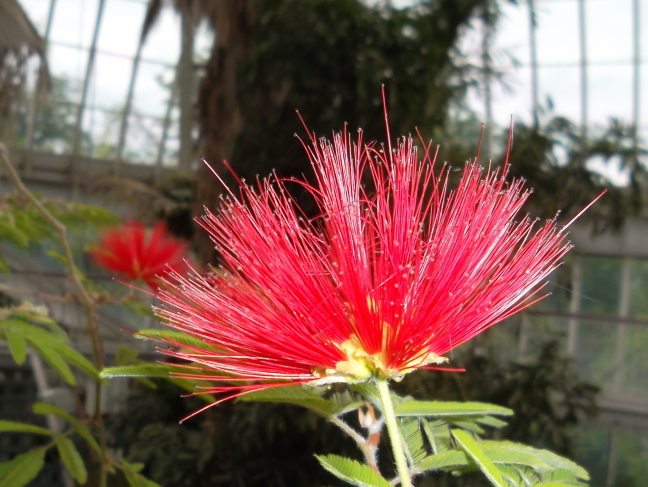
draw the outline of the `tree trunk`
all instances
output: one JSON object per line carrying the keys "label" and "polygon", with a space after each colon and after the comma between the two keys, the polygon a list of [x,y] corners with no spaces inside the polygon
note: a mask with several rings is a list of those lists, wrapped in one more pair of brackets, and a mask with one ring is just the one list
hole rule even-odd
{"label": "tree trunk", "polygon": [[[252,9],[248,0],[221,0],[212,2],[210,15],[216,35],[211,56],[206,66],[206,73],[201,83],[198,100],[199,110],[199,122],[202,130],[201,137],[201,155],[215,170],[221,172],[223,160],[230,160],[233,152],[236,140],[243,128],[244,123],[238,89],[240,72],[250,53],[250,30]],[[198,170],[197,181],[196,215],[204,213],[204,206],[214,210],[218,205],[218,198],[222,191],[221,185],[205,165]],[[197,250],[199,258],[203,263],[215,263],[217,256],[213,244],[204,231],[199,231],[197,242]]]}

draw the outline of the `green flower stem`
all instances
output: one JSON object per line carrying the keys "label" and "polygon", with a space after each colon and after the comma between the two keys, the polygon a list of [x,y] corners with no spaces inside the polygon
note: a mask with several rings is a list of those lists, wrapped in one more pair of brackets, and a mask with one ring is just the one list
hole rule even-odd
{"label": "green flower stem", "polygon": [[406,459],[396,418],[387,380],[378,380],[376,381],[382,404],[382,411],[384,415],[389,435],[396,464],[402,487],[413,487]]}

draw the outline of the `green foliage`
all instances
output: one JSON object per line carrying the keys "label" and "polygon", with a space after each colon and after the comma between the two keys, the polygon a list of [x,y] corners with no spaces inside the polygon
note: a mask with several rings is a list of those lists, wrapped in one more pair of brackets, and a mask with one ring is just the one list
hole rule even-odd
{"label": "green foliage", "polygon": [[[0,199],[0,240],[10,242],[25,249],[31,242],[37,243],[56,235],[56,231],[48,220],[30,203],[21,195],[9,194]],[[96,206],[61,200],[47,200],[41,199],[42,203],[49,212],[72,232],[83,231],[89,226],[100,228],[117,224],[120,220],[118,216],[109,210]]]}
{"label": "green foliage", "polygon": [[390,487],[390,483],[368,466],[351,459],[345,458],[335,455],[328,455],[324,456],[316,456],[322,467],[340,479],[346,482],[359,487]]}
{"label": "green foliage", "polygon": [[308,386],[287,386],[267,389],[247,394],[241,397],[241,401],[251,401],[272,402],[289,404],[301,406],[311,410],[326,418],[343,414],[349,411],[357,409],[362,406],[362,400],[350,394],[338,395],[333,399],[326,399],[323,397],[324,391],[320,388]]}
{"label": "green foliage", "polygon": [[[608,194],[582,216],[580,221],[593,221],[597,231],[603,231],[607,228],[618,229],[629,215],[637,214],[643,206],[641,185],[646,182],[646,170],[642,162],[648,155],[648,149],[635,143],[633,127],[626,126],[615,120],[611,120],[608,126],[600,133],[584,137],[579,126],[562,117],[554,116],[545,122],[528,125],[519,122],[515,124],[515,141],[511,154],[512,165],[511,172],[513,176],[525,178],[528,186],[536,190],[531,201],[533,213],[546,217],[552,217],[560,211],[565,215],[572,215],[584,207],[606,187]],[[628,175],[628,187],[617,187],[590,167],[593,159],[599,159],[607,165],[614,163]]]}
{"label": "green foliage", "polygon": [[98,455],[101,455],[101,448],[93,436],[87,424],[79,419],[72,416],[68,413],[57,407],[51,404],[39,402],[33,405],[33,412],[37,414],[48,415],[52,415],[60,418],[69,423],[76,431]]}
{"label": "green foliage", "polygon": [[37,448],[16,456],[12,460],[0,464],[0,481],[3,487],[23,487],[36,477],[44,465],[44,459],[45,449],[41,448]]}
{"label": "green foliage", "polygon": [[[209,386],[209,374],[198,370],[188,370],[186,366],[182,365],[176,365],[165,363],[150,363],[137,358],[138,354],[137,350],[120,347],[116,360],[123,365],[104,368],[99,375],[102,379],[117,378],[134,378],[148,387],[155,388],[155,384],[146,378],[153,377],[164,378],[184,390],[192,393],[196,392],[197,388]],[[196,395],[206,402],[211,403],[217,400],[212,394],[200,392]],[[206,380],[188,379],[183,378],[179,375],[189,373],[196,375],[205,375]]]}
{"label": "green foliage", "polygon": [[99,374],[95,367],[82,355],[71,347],[66,333],[52,319],[48,317],[44,308],[36,307],[28,303],[24,303],[19,306],[0,310],[0,339],[8,342],[12,356],[18,365],[24,363],[26,356],[26,348],[29,344],[67,383],[73,385],[77,382],[68,364],[72,365],[94,378],[98,378]]}
{"label": "green foliage", "polygon": [[126,479],[130,487],[160,487],[160,485],[149,479],[148,479],[139,473],[145,465],[141,464],[131,464],[122,459],[121,465],[120,465]]}
{"label": "green foliage", "polygon": [[421,416],[444,417],[459,417],[457,416],[480,417],[490,415],[510,416],[515,413],[510,409],[490,404],[471,402],[454,402],[432,401],[416,401],[412,400],[399,405],[395,408],[396,416]]}
{"label": "green foliage", "polygon": [[484,474],[495,487],[505,487],[505,483],[500,473],[491,460],[484,452],[479,445],[470,435],[463,431],[459,430],[453,430],[452,433],[454,438],[458,445],[470,459]]}
{"label": "green foliage", "polygon": [[65,437],[60,436],[56,436],[54,440],[61,459],[67,470],[75,480],[81,484],[85,483],[87,479],[87,471],[84,462],[74,444],[72,441]]}

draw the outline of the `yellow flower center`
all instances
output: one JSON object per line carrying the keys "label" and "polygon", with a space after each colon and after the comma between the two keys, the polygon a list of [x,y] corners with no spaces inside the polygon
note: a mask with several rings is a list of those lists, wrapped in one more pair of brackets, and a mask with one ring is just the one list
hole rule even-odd
{"label": "yellow flower center", "polygon": [[356,383],[365,381],[373,377],[401,381],[404,375],[428,364],[440,364],[448,361],[447,357],[442,357],[432,352],[423,351],[398,369],[391,369],[386,366],[384,350],[374,354],[370,354],[364,350],[357,337],[355,335],[338,346],[348,359],[336,363],[335,369],[319,368],[313,370],[313,374],[319,378],[315,381],[316,385],[338,382]]}

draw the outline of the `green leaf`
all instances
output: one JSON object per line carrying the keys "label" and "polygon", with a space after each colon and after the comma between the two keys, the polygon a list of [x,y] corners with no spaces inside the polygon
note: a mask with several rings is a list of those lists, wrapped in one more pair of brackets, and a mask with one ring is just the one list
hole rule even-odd
{"label": "green leaf", "polygon": [[204,350],[212,350],[217,351],[217,349],[209,345],[200,339],[175,330],[143,329],[134,334],[135,338],[142,339],[150,339],[176,345],[185,345],[191,348],[198,348]]}
{"label": "green leaf", "polygon": [[11,355],[16,364],[21,365],[25,362],[26,356],[26,341],[25,337],[12,327],[7,327],[5,331],[6,336]]}
{"label": "green leaf", "polygon": [[115,361],[119,366],[131,364],[136,361],[139,354],[139,350],[129,347],[123,345],[119,345],[115,352]]}
{"label": "green leaf", "polygon": [[29,340],[31,344],[43,358],[69,385],[76,385],[76,380],[68,365],[54,348],[51,343],[44,343],[32,336],[28,336]]}
{"label": "green leaf", "polygon": [[90,376],[95,379],[99,379],[99,372],[92,363],[81,354],[75,350],[70,346],[66,344],[57,344],[53,344],[54,348],[69,362],[76,367]]}
{"label": "green leaf", "polygon": [[65,437],[57,436],[54,439],[61,459],[67,470],[75,480],[81,484],[85,484],[87,477],[87,471],[85,465],[81,456],[71,440]]}
{"label": "green leaf", "polygon": [[81,424],[81,421],[77,418],[74,417],[65,411],[51,404],[42,402],[38,402],[33,404],[32,409],[35,414],[48,415],[53,415],[65,420],[73,425]]}
{"label": "green leaf", "polygon": [[362,406],[362,401],[356,400],[347,404],[340,405],[333,401],[322,398],[320,390],[313,387],[305,386],[286,386],[284,387],[275,387],[247,394],[241,397],[241,401],[253,401],[283,403],[301,406],[311,410],[325,417],[335,416]]}
{"label": "green leaf", "polygon": [[4,218],[0,218],[0,240],[8,241],[20,247],[25,248],[29,245],[29,239],[27,235],[15,226],[15,222],[11,221],[7,221],[7,214],[2,214]]}
{"label": "green leaf", "polygon": [[358,487],[391,487],[390,483],[367,465],[362,464],[354,460],[334,455],[325,455],[321,456],[315,455],[322,466],[328,471],[340,479]]}
{"label": "green leaf", "polygon": [[87,442],[89,446],[93,448],[97,453],[101,455],[101,448],[91,433],[87,425],[82,421],[63,410],[49,403],[38,402],[33,405],[32,409],[36,414],[53,415],[58,417],[72,424],[81,437]]}
{"label": "green leaf", "polygon": [[161,487],[157,483],[153,481],[146,478],[140,474],[138,472],[143,468],[143,464],[130,464],[122,459],[120,467],[121,468],[128,483],[130,487]]}
{"label": "green leaf", "polygon": [[483,435],[484,431],[479,425],[472,421],[464,419],[450,417],[448,418],[444,418],[449,424],[474,433]]}
{"label": "green leaf", "polygon": [[18,432],[38,434],[50,436],[54,436],[54,433],[47,429],[39,426],[6,420],[0,420],[0,432]]}
{"label": "green leaf", "polygon": [[547,450],[537,449],[523,444],[506,441],[484,441],[481,448],[490,449],[504,449],[517,452],[526,453],[533,455],[550,468],[557,471],[562,470],[578,478],[585,480],[590,480],[588,472],[583,468],[570,460],[553,453]]}
{"label": "green leaf", "polygon": [[471,419],[477,422],[491,427],[500,428],[506,426],[507,424],[506,422],[496,418],[489,416],[478,416]]}
{"label": "green leaf", "polygon": [[18,313],[15,313],[15,318],[10,319],[0,322],[0,328],[5,329],[12,328],[14,332],[19,333],[27,338],[33,337],[39,339],[49,342],[67,343],[67,336],[62,336],[59,334],[51,332],[33,324],[23,318],[18,318]]}
{"label": "green leaf", "polygon": [[[380,394],[375,385],[370,382],[361,382],[363,383],[354,384],[350,385],[350,388],[358,393],[375,407],[377,407],[380,411],[382,408],[382,402]],[[392,400],[396,405],[396,403],[400,404],[400,398],[392,394]]]}
{"label": "green leaf", "polygon": [[423,421],[423,428],[425,433],[432,448],[433,453],[435,454],[447,451],[451,449],[450,438],[451,438],[450,429],[447,423],[443,421],[438,420],[434,421]]}
{"label": "green leaf", "polygon": [[43,448],[37,448],[17,456],[10,461],[0,465],[0,480],[3,487],[23,487],[36,477],[44,465],[44,454],[45,452]]}
{"label": "green leaf", "polygon": [[421,431],[419,418],[415,417],[406,417],[399,420],[401,433],[406,447],[405,452],[410,465],[417,465],[426,455],[423,437]]}
{"label": "green leaf", "polygon": [[479,468],[495,487],[507,487],[505,482],[496,466],[492,462],[485,454],[478,443],[467,433],[461,430],[452,430],[453,436],[460,447],[466,454]]}
{"label": "green leaf", "polygon": [[455,450],[445,451],[445,452],[425,457],[417,466],[420,472],[431,470],[463,467],[469,465],[469,460],[466,454],[462,451]]}
{"label": "green leaf", "polygon": [[19,309],[15,314],[16,318],[19,318],[29,322],[37,323],[45,326],[51,330],[60,340],[57,341],[68,342],[69,340],[66,331],[57,324],[52,318],[47,315],[47,309],[42,307],[32,307],[32,312],[27,312]]}
{"label": "green leaf", "polygon": [[156,377],[169,378],[172,371],[177,372],[186,372],[186,369],[179,367],[165,364],[149,363],[144,363],[140,364],[123,366],[109,367],[102,370],[99,375],[102,378],[133,377]]}
{"label": "green leaf", "polygon": [[508,416],[513,415],[513,411],[507,408],[491,404],[476,402],[454,402],[432,401],[409,401],[399,405],[395,409],[396,416],[424,416],[443,417],[482,416],[489,415]]}
{"label": "green leaf", "polygon": [[492,462],[500,464],[513,464],[530,467],[539,471],[546,471],[551,469],[552,467],[535,454],[528,450],[516,449],[508,447],[504,442],[489,441],[480,443],[482,450]]}

